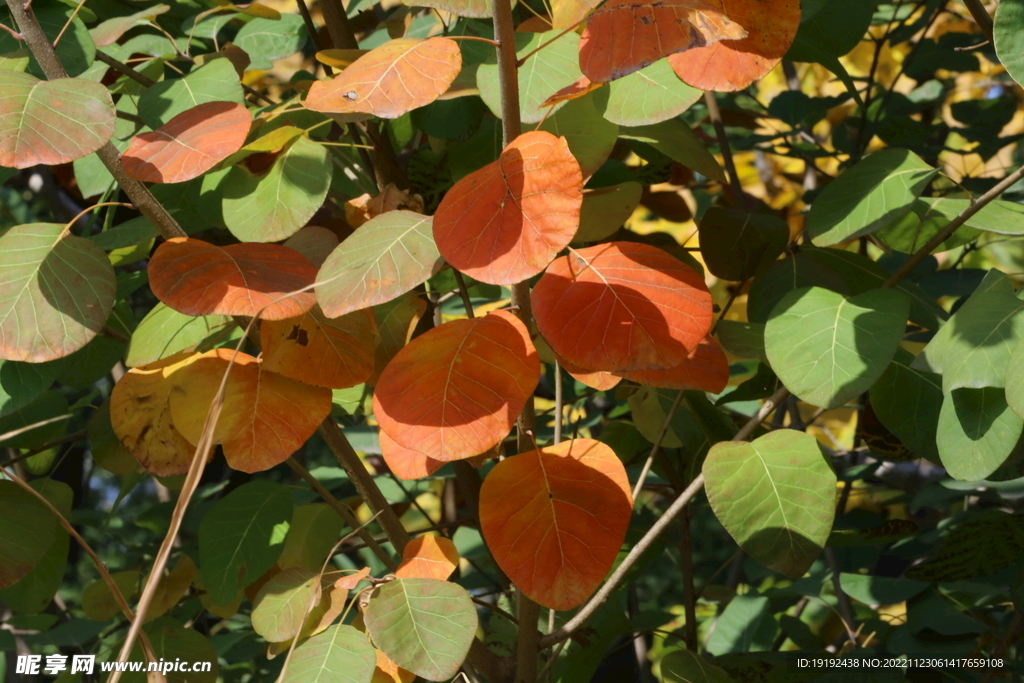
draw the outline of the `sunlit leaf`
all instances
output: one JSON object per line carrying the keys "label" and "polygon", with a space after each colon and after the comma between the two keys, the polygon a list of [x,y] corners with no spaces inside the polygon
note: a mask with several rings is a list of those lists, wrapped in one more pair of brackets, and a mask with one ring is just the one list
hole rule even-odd
{"label": "sunlit leaf", "polygon": [[171,183],[182,182],[198,177],[240,148],[248,135],[252,117],[244,105],[228,102],[208,102],[183,112],[155,131],[140,134],[133,138],[129,147],[122,155],[122,166],[128,175],[144,182]]}
{"label": "sunlit leaf", "polygon": [[570,252],[554,261],[534,288],[531,297],[538,328],[555,353],[582,368],[611,371],[668,369],[682,363],[706,335],[711,326],[711,300],[706,285],[693,269],[662,250],[641,243],[613,242]]}
{"label": "sunlit leaf", "polygon": [[994,46],[1000,61],[1005,67],[1010,76],[1018,83],[1024,82],[1024,29],[1024,0],[1006,0],[998,5],[995,13],[993,30]]}
{"label": "sunlit leaf", "polygon": [[365,635],[351,626],[340,624],[328,628],[297,646],[290,661],[282,683],[366,683],[372,675],[376,659],[373,648]]}
{"label": "sunlit leaf", "polygon": [[102,22],[89,31],[97,47],[106,47],[115,43],[129,30],[142,23],[148,23],[150,18],[163,14],[170,10],[169,6],[160,4],[152,6],[130,15],[115,17]]}
{"label": "sunlit leaf", "polygon": [[199,240],[187,238],[174,238],[167,241],[156,250],[148,266],[151,286],[154,294],[167,305],[182,313],[195,316],[214,314],[252,316],[265,307],[260,316],[267,320],[279,320],[298,316],[312,308],[316,301],[313,293],[308,291],[286,297],[285,295],[311,285],[316,277],[316,269],[304,256],[289,248],[278,245],[252,244],[238,244],[221,247]]}
{"label": "sunlit leaf", "polygon": [[269,170],[260,174],[254,174],[243,164],[233,166],[220,185],[224,187],[223,216],[228,229],[240,240],[252,242],[272,242],[287,239],[299,231],[322,205],[328,191],[333,168],[326,148],[304,137],[297,137],[276,156]]}
{"label": "sunlit leaf", "polygon": [[199,565],[207,592],[216,604],[230,603],[241,589],[251,584],[273,566],[283,547],[284,536],[292,516],[292,503],[290,490],[283,485],[265,480],[254,480],[243,484],[215,502],[202,517],[198,531],[199,553]]}
{"label": "sunlit leaf", "polygon": [[399,666],[431,681],[444,681],[455,675],[464,660],[473,641],[478,624],[476,610],[465,589],[453,583],[426,578],[404,578],[386,583],[380,587],[370,600],[363,614],[367,630],[377,647]]}
{"label": "sunlit leaf", "polygon": [[553,115],[545,119],[538,129],[566,139],[570,151],[577,161],[584,177],[589,178],[601,167],[611,154],[617,138],[618,126],[603,117],[596,107],[591,97],[582,97],[571,101]]}
{"label": "sunlit leaf", "polygon": [[319,572],[326,557],[340,536],[344,524],[340,515],[328,505],[323,503],[312,503],[295,507],[288,534],[281,554],[276,564],[284,570],[294,567],[303,568]]}
{"label": "sunlit leaf", "polygon": [[168,79],[146,88],[138,100],[138,114],[149,127],[155,130],[183,112],[205,103],[223,101],[245,104],[243,91],[233,64],[227,59],[216,59],[192,71],[182,78]]}
{"label": "sunlit leaf", "polygon": [[377,325],[373,310],[367,309],[353,312],[337,318],[326,318],[317,306],[301,316],[277,321],[263,321],[260,330],[263,368],[312,385],[341,389],[364,383],[373,374],[377,336]]}
{"label": "sunlit leaf", "polygon": [[412,289],[426,280],[440,268],[441,258],[433,239],[432,218],[404,210],[385,212],[370,220],[342,242],[325,261],[317,277],[316,297],[326,316],[334,317],[389,301]]}
{"label": "sunlit leaf", "polygon": [[872,290],[849,299],[821,287],[794,289],[775,306],[765,328],[765,350],[772,369],[790,391],[803,400],[819,407],[834,408],[844,404],[872,386],[887,368],[904,333],[909,309],[908,298],[896,290]]}
{"label": "sunlit leaf", "polygon": [[211,315],[196,317],[180,313],[160,302],[141,321],[132,334],[125,361],[129,367],[146,365],[183,351],[191,351],[205,339],[225,330],[233,321],[227,315]]}
{"label": "sunlit leaf", "polygon": [[302,17],[297,14],[283,14],[277,19],[257,18],[245,24],[237,33],[233,42],[248,54],[252,61],[249,68],[254,69],[272,69],[274,61],[290,56],[303,48],[307,40],[306,28]]}
{"label": "sunlit leaf", "polygon": [[332,113],[347,113],[362,112],[385,118],[394,119],[411,110],[434,101],[447,90],[461,69],[462,61],[461,51],[455,41],[441,37],[424,39],[408,37],[390,41],[374,49],[354,62],[331,81],[318,81],[313,84],[303,104],[311,110]]}
{"label": "sunlit leaf", "polygon": [[395,575],[401,578],[431,578],[445,581],[455,570],[459,563],[459,554],[454,544],[450,539],[433,535],[423,535],[412,540],[404,549],[402,555],[403,561],[395,571]]}
{"label": "sunlit leaf", "polygon": [[40,81],[32,75],[4,68],[0,73],[0,124],[0,166],[26,168],[39,164],[56,165],[86,156],[103,146],[114,134],[115,112],[110,95],[104,86],[84,79],[60,79],[53,81]]}
{"label": "sunlit leaf", "polygon": [[253,603],[252,624],[254,630],[269,642],[282,642],[294,638],[299,632],[305,620],[307,613],[320,598],[321,589],[319,573],[308,569],[298,568],[285,569],[271,577],[260,589]]}
{"label": "sunlit leaf", "polygon": [[113,306],[116,284],[113,269],[105,253],[91,241],[70,234],[62,224],[34,223],[10,228],[0,235],[0,359],[40,362],[64,357],[85,346],[105,326]]}
{"label": "sunlit leaf", "polygon": [[430,457],[414,449],[402,446],[389,436],[382,429],[378,433],[382,456],[392,473],[404,480],[412,480],[429,476],[442,467],[446,462]]}
{"label": "sunlit leaf", "polygon": [[604,579],[622,545],[632,512],[632,499],[625,469],[609,446],[589,439],[573,439],[560,444],[516,455],[500,462],[486,477],[480,494],[480,524],[489,548],[501,568],[524,594],[543,606],[560,610],[570,609],[583,603]]}
{"label": "sunlit leaf", "polygon": [[669,62],[675,72],[683,81],[700,90],[731,91],[742,90],[764,76],[778,64],[794,40],[800,23],[801,11],[799,0],[715,0],[715,5],[721,7],[727,16],[746,31],[746,38],[733,41],[726,40],[704,47],[699,47],[669,56]]}
{"label": "sunlit leaf", "polygon": [[631,0],[611,0],[591,14],[581,38],[579,59],[582,72],[594,82],[608,82],[632,73],[671,54],[724,41],[735,41],[748,36],[748,30],[732,19],[716,3],[699,0],[673,0],[651,4],[637,4]]}
{"label": "sunlit leaf", "polygon": [[722,442],[713,446],[706,457],[703,467],[708,498],[715,514],[739,545],[750,555],[766,566],[792,578],[802,577],[821,551],[829,535],[834,517],[836,476],[813,436],[796,430],[778,430],[750,442]]}
{"label": "sunlit leaf", "polygon": [[401,446],[418,451],[436,460],[449,461],[476,456],[498,444],[509,432],[524,404],[533,393],[539,377],[540,364],[526,328],[516,316],[504,311],[495,311],[481,318],[448,322],[418,337],[396,354],[380,377],[374,394],[373,411],[382,429]]}
{"label": "sunlit leaf", "polygon": [[700,99],[702,92],[682,81],[675,73],[666,60],[660,60],[640,70],[612,82],[609,86],[606,103],[603,108],[604,118],[623,126],[642,126],[654,124],[676,117]]}
{"label": "sunlit leaf", "polygon": [[380,339],[375,350],[375,366],[373,374],[367,383],[374,386],[387,365],[397,352],[409,342],[417,325],[427,310],[427,304],[423,297],[415,293],[408,293],[398,298],[374,308]]}
{"label": "sunlit leaf", "polygon": [[328,388],[312,386],[262,368],[260,361],[243,353],[235,354],[234,349],[215,349],[197,358],[175,374],[175,390],[170,394],[169,406],[174,425],[183,437],[193,444],[198,443],[207,414],[229,362],[234,359],[226,390],[223,411],[213,435],[214,443],[222,443],[228,464],[235,469],[247,472],[262,471],[278,465],[301,447],[331,411],[331,392]]}
{"label": "sunlit leaf", "polygon": [[579,164],[569,151],[566,140],[544,132],[531,132],[520,136],[507,146],[497,161],[463,178],[445,195],[434,217],[433,230],[439,251],[454,267],[477,280],[494,284],[509,284],[529,278],[544,269],[555,255],[572,241],[579,224],[583,179]]}
{"label": "sunlit leaf", "polygon": [[944,394],[936,436],[939,457],[943,466],[952,478],[967,481],[984,480],[1001,466],[1014,449],[1024,430],[1024,419],[1015,414],[1008,405],[1006,393],[999,387],[973,388],[963,387]]}
{"label": "sunlit leaf", "polygon": [[[545,101],[555,92],[577,81],[581,75],[578,59],[580,41],[578,35],[555,30],[534,34],[517,34],[525,39],[517,42],[517,56],[521,59],[548,42],[553,41],[527,59],[517,70],[520,98],[521,120],[525,123],[536,123],[559,109],[562,105],[545,106]],[[501,118],[501,96],[498,75],[498,64],[493,60],[478,67],[476,80],[481,97],[495,115]]]}

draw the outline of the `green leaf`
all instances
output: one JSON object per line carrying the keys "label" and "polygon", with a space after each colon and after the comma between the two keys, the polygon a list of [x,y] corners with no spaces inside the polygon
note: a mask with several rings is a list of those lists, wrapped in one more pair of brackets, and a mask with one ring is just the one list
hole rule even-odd
{"label": "green leaf", "polygon": [[282,683],[370,683],[376,663],[376,655],[366,636],[351,626],[339,624],[328,628],[297,646],[290,661]]}
{"label": "green leaf", "polygon": [[1018,561],[1024,551],[1024,526],[1021,515],[1012,515],[1002,510],[989,508],[972,513],[951,531],[932,558],[907,570],[906,575],[914,579],[930,582],[967,580],[996,573]]}
{"label": "green leaf", "polygon": [[113,136],[115,125],[115,111],[111,97],[103,85],[80,79],[61,79],[54,81],[41,81],[28,74],[9,70],[0,70],[0,88],[5,93],[0,102],[0,166],[26,168],[39,164],[56,165],[83,157],[102,147]]}
{"label": "green leaf", "polygon": [[873,154],[842,173],[823,190],[814,201],[807,219],[808,233],[816,245],[829,245],[869,234],[892,223],[911,211],[912,205],[938,171],[927,164],[916,155],[905,149],[887,148]]}
{"label": "green leaf", "polygon": [[461,586],[445,581],[422,578],[406,578],[389,582],[380,587],[370,600],[363,614],[367,630],[377,647],[399,666],[431,681],[444,681],[455,675],[465,658],[473,641],[478,624],[477,614],[469,595]]}
{"label": "green leaf", "polygon": [[251,242],[273,242],[287,239],[303,227],[323,203],[330,185],[332,166],[326,147],[300,136],[276,158],[269,171],[259,176],[253,174],[243,165],[234,166],[218,186],[223,193],[223,216],[228,228],[239,240]]}
{"label": "green leaf", "polygon": [[942,379],[939,375],[912,366],[914,358],[910,353],[900,348],[887,369],[869,391],[871,404],[881,423],[894,434],[913,452],[935,462],[939,460],[936,437],[943,397],[942,392]]}
{"label": "green leaf", "polygon": [[27,405],[51,386],[60,368],[60,364],[55,362],[45,363],[26,363],[14,361],[0,361],[0,417],[5,416]]}
{"label": "green leaf", "polygon": [[580,219],[580,226],[574,238],[574,242],[596,242],[604,239],[618,230],[631,215],[639,204],[643,188],[638,182],[628,181],[619,184],[587,191],[584,193]]}
{"label": "green leaf", "polygon": [[[30,572],[15,584],[0,591],[0,599],[14,611],[24,614],[38,614],[48,606],[62,585],[67,564],[70,538],[66,530],[57,523],[52,543],[42,558]],[[29,483],[32,488],[38,491],[66,517],[70,517],[73,503],[73,492],[68,485],[50,478],[38,478]]]}
{"label": "green leaf", "polygon": [[844,592],[859,602],[869,605],[889,605],[903,602],[912,598],[928,588],[930,584],[905,578],[891,577],[884,577],[860,574],[840,573],[840,583]]}
{"label": "green leaf", "polygon": [[727,320],[721,320],[718,324],[718,333],[719,341],[725,350],[737,357],[742,358],[758,359],[768,362],[764,346],[764,336],[765,324],[755,322],[742,322]]}
{"label": "green leaf", "polygon": [[113,306],[116,283],[113,269],[105,253],[89,240],[66,233],[62,224],[36,223],[12,227],[0,236],[0,358],[38,362],[64,357],[84,346],[95,336],[107,321]]}
{"label": "green leaf", "polygon": [[1024,302],[1016,297],[1010,277],[992,270],[989,277],[936,334],[914,362],[913,366],[942,374],[943,392],[948,393],[960,387],[1002,387],[1006,385],[1007,365],[1018,341],[1024,337]]}
{"label": "green leaf", "polygon": [[[925,245],[930,239],[936,235],[969,204],[969,200],[964,200],[934,197],[918,199],[913,205],[912,210],[900,219],[881,229],[875,235],[878,240],[890,249],[910,254],[914,253]],[[973,241],[981,235],[974,219],[984,212],[984,208],[974,217],[955,231],[952,236],[935,248],[932,253],[938,253],[958,247]],[[980,222],[987,222],[983,216]]]}
{"label": "green leaf", "polygon": [[208,593],[215,604],[226,604],[232,601],[240,589],[251,584],[276,562],[283,547],[283,536],[280,532],[289,524],[292,514],[291,492],[283,485],[259,479],[242,485],[217,502],[206,512],[199,526],[199,564]]}
{"label": "green leaf", "polygon": [[768,598],[751,592],[732,599],[718,618],[715,630],[708,636],[706,648],[707,652],[717,655],[734,652],[758,652],[763,655],[771,646],[779,629],[777,623],[772,616],[772,609]]}
{"label": "green leaf", "polygon": [[[209,671],[167,671],[166,676],[167,683],[217,683],[219,667],[217,651],[209,639],[195,630],[186,628],[165,617],[152,621],[145,629],[153,646],[157,659],[167,662],[179,661],[194,663],[206,662],[210,664]],[[147,673],[143,672],[128,672],[121,677],[122,683],[148,683]],[[146,661],[140,644],[136,642],[128,661],[139,662]]]}
{"label": "green leaf", "polygon": [[977,388],[957,388],[944,396],[936,438],[940,459],[948,474],[953,478],[966,481],[976,481],[984,479],[995,471],[1005,462],[1024,432],[1024,421],[1008,407],[1004,390],[995,387]]}
{"label": "green leaf", "polygon": [[1011,77],[1019,84],[1024,83],[1024,0],[1002,0],[997,7],[994,18],[993,34],[996,53],[999,59]]}
{"label": "green leaf", "polygon": [[724,170],[686,123],[678,119],[672,119],[658,124],[620,129],[620,138],[636,140],[650,145],[673,160],[712,179],[727,182]]}
{"label": "green leaf", "polygon": [[292,567],[283,570],[272,577],[262,586],[253,602],[253,608],[251,617],[253,629],[269,642],[285,642],[297,636],[308,613],[319,600],[321,595],[319,571]]}
{"label": "green leaf", "polygon": [[619,129],[617,125],[603,118],[595,107],[592,94],[568,102],[541,124],[540,129],[566,138],[570,151],[579,163],[584,179],[588,178],[601,167],[610,155],[617,139]]}
{"label": "green leaf", "polygon": [[282,14],[279,19],[256,18],[250,21],[238,31],[233,43],[244,50],[251,59],[248,69],[271,69],[275,60],[287,57],[302,49],[308,39],[302,17],[296,14]]}
{"label": "green leaf", "polygon": [[[87,70],[95,59],[96,47],[89,32],[80,16],[76,16],[60,40],[55,51],[58,58],[70,77],[77,77]],[[73,8],[56,6],[40,2],[40,6],[32,6],[33,11],[43,31],[52,43],[62,31],[74,12]],[[0,54],[10,53],[23,48],[25,44],[17,41],[5,31],[0,31]],[[28,72],[41,79],[45,79],[45,75],[33,56],[28,68]],[[14,22],[5,17],[3,24],[14,27]]]}
{"label": "green leaf", "polygon": [[0,519],[5,520],[0,526],[0,588],[10,587],[27,575],[46,554],[53,543],[58,525],[56,518],[40,501],[11,481],[0,480]]}
{"label": "green leaf", "polygon": [[598,106],[607,120],[620,125],[633,127],[651,125],[674,118],[688,109],[702,96],[703,92],[681,81],[666,60],[660,60],[648,66],[610,83],[606,88],[596,92],[595,96]]}
{"label": "green leaf", "polygon": [[740,210],[711,207],[705,213],[699,224],[699,244],[704,261],[711,273],[720,278],[733,281],[740,281],[767,269],[781,255],[789,240],[789,228],[787,223],[779,217],[768,214],[750,214]]}
{"label": "green leaf", "polygon": [[[121,613],[121,609],[114,597],[112,592],[104,579],[100,578],[86,586],[82,593],[81,606],[86,616],[94,621],[106,621]],[[141,572],[136,569],[111,573],[111,579],[124,597],[128,600],[139,594],[141,587]]]}
{"label": "green leaf", "polygon": [[728,532],[747,553],[766,566],[792,578],[800,578],[817,557],[828,538],[834,516],[836,476],[814,437],[796,430],[781,430],[770,433],[751,442],[723,442],[714,445],[706,457],[703,467],[708,498],[714,512]]}
{"label": "green leaf", "polygon": [[[1001,234],[1016,235],[1024,234],[1024,206],[1015,202],[996,200],[986,205],[971,217],[956,233],[963,231],[964,227],[993,232]],[[970,205],[970,199],[937,199],[933,198],[922,200],[933,203],[932,213],[940,214],[945,218],[950,220],[960,213]]]}
{"label": "green leaf", "polygon": [[[542,50],[531,56],[518,70],[521,115],[522,123],[539,123],[543,118],[565,106],[565,102],[549,107],[540,106],[544,101],[559,90],[573,83],[582,76],[578,63],[579,35],[573,32],[562,35],[562,31],[553,30],[542,33],[527,34],[528,40],[521,45],[521,39],[517,39],[517,57],[522,58],[548,41],[558,38]],[[501,101],[498,77],[498,67],[496,61],[480,65],[477,74],[477,82],[481,97],[495,115],[501,117]]]}
{"label": "green leaf", "polygon": [[233,322],[230,316],[214,315],[195,317],[179,313],[159,301],[139,324],[132,335],[125,363],[131,368],[151,363],[179,352],[195,348],[205,339],[219,332],[223,332],[225,327]]}
{"label": "green leaf", "polygon": [[869,27],[877,2],[873,0],[831,0],[814,6],[810,3],[805,3],[802,19],[796,36],[785,58],[794,61],[819,63],[835,73],[844,83],[849,91],[856,97],[857,90],[845,68],[838,58],[847,54],[857,46]]}
{"label": "green leaf", "polygon": [[712,664],[700,656],[688,650],[673,650],[661,660],[660,667],[661,675],[666,683],[730,683],[732,680],[724,670]]}
{"label": "green leaf", "polygon": [[[68,402],[64,395],[55,389],[43,393],[26,406],[0,418],[0,435],[68,414]],[[0,441],[0,445],[12,448],[37,448],[59,437],[65,432],[67,420],[54,420]]]}
{"label": "green leaf", "polygon": [[341,243],[325,261],[318,274],[316,292],[318,301],[325,314],[332,318],[354,311],[390,301],[422,283],[439,270],[443,262],[434,241],[432,229],[432,218],[404,210],[384,213],[370,220]]}
{"label": "green leaf", "polygon": [[[278,566],[284,569],[295,567],[303,568],[313,571],[319,571],[328,555],[340,536],[344,522],[337,512],[325,503],[315,503],[295,507],[283,550],[277,561]],[[363,386],[358,386],[358,396],[362,398]]]}
{"label": "green leaf", "polygon": [[138,100],[138,114],[148,126],[155,130],[177,115],[200,104],[217,101],[224,101],[245,104],[243,91],[233,64],[227,58],[214,60],[191,72],[184,77],[162,81],[146,89]]}
{"label": "green leaf", "polygon": [[820,407],[834,408],[844,404],[872,386],[887,368],[904,333],[909,307],[908,298],[894,290],[872,290],[850,298],[819,287],[796,289],[784,297],[774,309],[765,327],[765,349],[770,365],[787,388],[803,400]]}

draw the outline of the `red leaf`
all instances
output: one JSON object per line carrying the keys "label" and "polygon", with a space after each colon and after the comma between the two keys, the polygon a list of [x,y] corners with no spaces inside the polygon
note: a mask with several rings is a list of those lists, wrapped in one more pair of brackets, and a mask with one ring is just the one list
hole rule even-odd
{"label": "red leaf", "polygon": [[318,270],[303,256],[294,250],[280,245],[247,243],[219,247],[200,240],[188,238],[173,238],[161,245],[156,251],[149,264],[149,274],[152,291],[164,303],[182,313],[196,316],[214,314],[253,316],[267,305],[261,317],[266,320],[278,320],[298,316],[312,308],[316,301],[312,290],[281,299],[286,294],[311,285]]}
{"label": "red leaf", "polygon": [[314,82],[304,103],[311,110],[330,113],[367,113],[384,118],[394,119],[411,110],[431,103],[447,90],[461,69],[462,63],[460,48],[449,38],[435,37],[426,40],[407,37],[388,41],[359,58],[332,80]]}
{"label": "red leaf", "polygon": [[231,102],[207,102],[179,114],[157,130],[135,136],[121,158],[123,168],[128,175],[144,182],[165,183],[179,183],[198,177],[241,148],[249,132],[252,117],[244,105]]}
{"label": "red leaf", "polygon": [[430,476],[445,464],[413,449],[402,446],[396,442],[381,428],[378,433],[382,456],[392,473],[404,480],[412,480]]}
{"label": "red leaf", "polygon": [[539,378],[540,364],[527,329],[517,317],[506,311],[496,311],[480,318],[448,322],[418,337],[396,354],[379,379],[374,395],[374,414],[382,430],[401,446],[444,462],[472,457],[487,451],[500,442],[511,430],[517,416],[535,389]]}
{"label": "red leaf", "polygon": [[747,30],[727,16],[720,7],[721,0],[665,0],[653,3],[638,3],[634,0],[612,0],[592,13],[580,42],[580,66],[583,73],[593,82],[608,82],[632,73],[671,54],[713,44],[723,40],[734,41],[747,36]]}
{"label": "red leaf", "polygon": [[583,180],[579,165],[569,150],[566,140],[541,131],[522,134],[504,149],[498,160],[459,180],[440,203],[433,221],[434,237],[440,252],[451,265],[475,279],[492,284],[508,284],[529,278],[543,270],[555,255],[569,244],[579,227]]}
{"label": "red leaf", "polygon": [[585,601],[605,578],[622,546],[632,513],[632,499],[627,475],[621,462],[608,445],[589,439],[576,439],[556,445],[506,458],[492,469],[483,483],[480,494],[480,518],[481,530],[498,565],[526,595],[543,606],[559,610],[571,609]]}
{"label": "red leaf", "polygon": [[718,394],[725,388],[729,378],[729,370],[727,358],[722,348],[714,338],[708,334],[682,363],[666,370],[640,370],[617,373],[624,379],[648,386],[675,389],[695,389]]}
{"label": "red leaf", "polygon": [[555,353],[581,368],[620,372],[634,370],[665,370],[681,364],[709,331],[712,318],[712,300],[706,285],[695,271],[671,255],[653,246],[628,242],[613,242],[570,252],[552,263],[533,290],[531,299],[538,328]]}
{"label": "red leaf", "polygon": [[703,90],[732,91],[742,90],[764,76],[778,64],[793,42],[801,19],[799,0],[715,0],[724,10],[728,17],[747,30],[747,38],[740,40],[722,42],[669,56],[669,63],[680,79],[692,86]]}

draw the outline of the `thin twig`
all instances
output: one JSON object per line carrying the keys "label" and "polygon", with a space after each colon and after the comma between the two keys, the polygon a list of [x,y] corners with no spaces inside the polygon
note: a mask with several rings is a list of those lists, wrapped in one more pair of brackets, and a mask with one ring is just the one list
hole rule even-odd
{"label": "thin twig", "polygon": [[855,618],[849,598],[841,586],[840,573],[840,567],[832,547],[825,547],[823,553],[826,561],[832,572],[832,579],[840,617],[849,640],[855,648],[857,644],[857,637],[854,628]]}
{"label": "thin twig", "polygon": [[458,285],[458,292],[463,302],[466,312],[467,318],[471,319],[475,318],[475,314],[466,283],[462,273],[453,267],[452,269]]}
{"label": "thin twig", "polygon": [[684,391],[679,391],[670,408],[667,413],[661,429],[654,443],[650,454],[642,469],[632,493],[634,505],[645,482],[653,463],[659,452],[662,444],[668,433],[671,427],[671,423],[684,395]]}
{"label": "thin twig", "polygon": [[[0,467],[9,467],[14,464],[18,463],[61,444],[69,442],[73,442],[88,435],[88,430],[80,430],[51,441],[43,445],[12,458],[0,464]],[[0,436],[0,442],[6,439],[2,436]],[[63,419],[67,419],[64,415],[59,417]],[[29,428],[35,428],[35,424]]]}
{"label": "thin twig", "polygon": [[739,283],[733,288],[727,301],[711,329],[710,334],[714,335],[720,324],[727,314],[738,296],[749,279],[748,277]]}
{"label": "thin twig", "polygon": [[564,392],[562,372],[559,360],[555,359],[554,366],[555,402],[554,411],[555,418],[553,443],[557,445],[562,442],[562,427],[564,408]]}
{"label": "thin twig", "polygon": [[52,44],[53,48],[56,49],[60,41],[67,30],[71,25],[79,12],[84,5],[86,0],[80,0],[73,12],[67,20],[54,40]]}
{"label": "thin twig", "polygon": [[[674,519],[704,486],[704,478],[702,474],[697,476],[641,538],[602,586],[578,612],[556,632],[541,638],[540,645],[543,649],[569,638],[578,628],[582,626],[616,589],[619,583],[632,567]],[[789,391],[781,386],[762,406],[758,411],[739,431],[734,437],[732,441],[742,441],[748,438],[768,415],[789,395]]]}
{"label": "thin twig", "polygon": [[728,174],[733,195],[733,200],[736,207],[742,209],[746,207],[746,201],[729,144],[720,111],[714,91],[705,91],[704,98],[708,111],[709,117],[716,132],[724,163]]}

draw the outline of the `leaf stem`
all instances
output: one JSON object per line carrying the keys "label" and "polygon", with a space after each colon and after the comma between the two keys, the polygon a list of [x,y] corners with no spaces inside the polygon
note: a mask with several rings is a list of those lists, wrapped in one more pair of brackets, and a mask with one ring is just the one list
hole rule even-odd
{"label": "leaf stem", "polygon": [[684,392],[680,390],[667,413],[661,429],[654,443],[650,454],[642,469],[632,493],[634,506],[642,489],[653,463],[670,428],[674,415],[684,396]]}
{"label": "leaf stem", "polygon": [[79,12],[84,5],[86,0],[80,0],[78,4],[52,43],[53,48],[56,49],[60,41],[67,30],[71,25]]}
{"label": "leaf stem", "polygon": [[475,318],[475,314],[464,278],[461,272],[453,267],[452,269],[458,285],[458,290],[466,311],[467,318],[471,319]]}
{"label": "leaf stem", "polygon": [[[540,647],[547,648],[568,638],[590,618],[611,595],[628,572],[673,520],[700,491],[704,486],[704,478],[702,473],[695,478],[637,543],[604,584],[578,612],[556,632],[543,637],[540,641]],[[761,423],[791,393],[784,387],[780,387],[733,437],[732,441],[742,441],[747,439]]]}
{"label": "leaf stem", "polygon": [[728,173],[734,204],[737,208],[745,209],[747,203],[737,171],[731,149],[729,145],[721,114],[714,91],[705,91],[704,96],[705,103],[708,109],[708,114],[716,133],[725,166]]}

